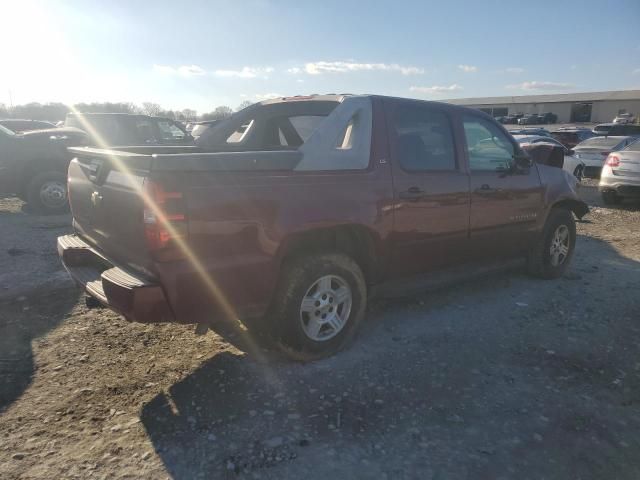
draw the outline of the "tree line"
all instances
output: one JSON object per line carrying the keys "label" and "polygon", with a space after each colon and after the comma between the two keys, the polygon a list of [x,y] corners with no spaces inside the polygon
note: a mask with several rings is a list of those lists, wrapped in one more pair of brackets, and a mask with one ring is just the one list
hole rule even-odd
{"label": "tree line", "polygon": [[[143,102],[140,106],[130,102],[94,102],[92,103],[78,103],[73,106],[74,111],[85,113],[119,113],[142,114],[169,118],[178,121],[219,120],[231,116],[234,110],[227,106],[219,106],[210,112],[199,115],[197,111],[192,109],[174,110],[163,109],[159,104],[151,102]],[[15,118],[35,120],[44,120],[57,122],[65,119],[67,113],[73,110],[65,104],[57,102],[45,103],[32,102],[26,104],[10,107],[0,103],[0,118]],[[252,102],[244,101],[235,109],[238,111],[252,104]]]}

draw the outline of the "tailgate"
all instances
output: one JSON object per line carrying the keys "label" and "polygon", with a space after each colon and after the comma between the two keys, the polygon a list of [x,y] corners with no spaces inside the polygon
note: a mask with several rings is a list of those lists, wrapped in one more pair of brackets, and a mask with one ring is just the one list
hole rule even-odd
{"label": "tailgate", "polygon": [[127,265],[133,269],[151,274],[151,257],[145,243],[143,216],[144,202],[139,192],[151,169],[152,157],[149,155],[127,152],[85,148],[70,148],[69,150],[75,158],[69,165],[68,178],[69,197],[76,230],[86,241],[94,246],[107,257],[120,265]]}

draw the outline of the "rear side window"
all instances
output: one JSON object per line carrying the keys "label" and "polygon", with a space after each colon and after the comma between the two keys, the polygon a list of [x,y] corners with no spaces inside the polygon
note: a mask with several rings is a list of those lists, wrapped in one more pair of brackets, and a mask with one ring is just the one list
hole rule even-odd
{"label": "rear side window", "polygon": [[456,169],[456,163],[454,145],[451,125],[446,114],[439,110],[426,107],[411,106],[399,108],[394,119],[394,124],[396,135],[396,154],[402,168],[409,171],[443,171]]}

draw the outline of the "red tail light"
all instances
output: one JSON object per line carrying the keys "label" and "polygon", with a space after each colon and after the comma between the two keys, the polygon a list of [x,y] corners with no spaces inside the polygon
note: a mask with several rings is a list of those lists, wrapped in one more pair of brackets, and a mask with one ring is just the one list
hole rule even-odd
{"label": "red tail light", "polygon": [[164,250],[173,245],[176,238],[186,237],[187,233],[186,219],[183,195],[181,192],[168,191],[159,183],[146,179],[144,183],[145,199],[145,207],[143,213],[143,219],[146,243],[150,251],[155,252]]}
{"label": "red tail light", "polygon": [[620,164],[620,159],[617,155],[611,154],[607,157],[605,164],[608,166],[613,167],[618,167]]}

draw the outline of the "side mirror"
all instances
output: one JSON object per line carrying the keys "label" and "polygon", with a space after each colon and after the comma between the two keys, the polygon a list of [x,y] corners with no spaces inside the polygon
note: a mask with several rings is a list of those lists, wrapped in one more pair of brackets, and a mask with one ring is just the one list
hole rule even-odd
{"label": "side mirror", "polygon": [[516,153],[514,156],[515,166],[519,168],[520,169],[526,169],[530,168],[533,164],[532,160],[529,156],[524,153]]}

